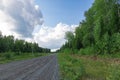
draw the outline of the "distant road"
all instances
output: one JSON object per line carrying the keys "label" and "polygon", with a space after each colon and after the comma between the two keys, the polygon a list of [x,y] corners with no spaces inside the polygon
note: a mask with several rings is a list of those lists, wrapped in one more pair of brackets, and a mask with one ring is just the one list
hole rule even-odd
{"label": "distant road", "polygon": [[57,57],[54,53],[54,55],[51,55],[43,57],[36,58],[28,60],[19,61],[13,62],[6,64],[0,64],[0,80],[59,80],[59,76],[58,67]]}

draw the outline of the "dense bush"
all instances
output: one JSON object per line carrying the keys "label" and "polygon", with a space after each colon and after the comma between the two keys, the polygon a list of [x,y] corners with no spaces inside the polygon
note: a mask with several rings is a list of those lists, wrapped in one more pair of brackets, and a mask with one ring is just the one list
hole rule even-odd
{"label": "dense bush", "polygon": [[88,55],[96,53],[95,52],[94,47],[88,47],[84,49],[82,48],[83,49],[79,49],[81,50],[77,53],[85,55],[90,54]]}
{"label": "dense bush", "polygon": [[7,52],[9,53],[6,53],[2,56],[5,57],[7,59],[12,59],[13,53]]}

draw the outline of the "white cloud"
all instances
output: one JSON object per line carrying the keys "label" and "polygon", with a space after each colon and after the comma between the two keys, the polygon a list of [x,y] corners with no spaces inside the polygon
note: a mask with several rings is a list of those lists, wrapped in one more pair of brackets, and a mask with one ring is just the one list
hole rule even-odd
{"label": "white cloud", "polygon": [[38,41],[39,46],[52,49],[54,50],[55,49],[59,49],[65,42],[65,38],[64,40],[65,36],[65,32],[70,31],[74,32],[75,28],[79,25],[70,25],[72,26],[65,24],[60,23],[58,24],[54,27],[48,27],[44,25],[43,24],[37,33],[34,33],[34,39],[37,43]]}
{"label": "white cloud", "polygon": [[52,49],[53,51],[60,48],[65,42],[64,36],[65,38],[65,32],[70,31],[74,32],[75,28],[78,25],[69,25],[61,23],[58,23],[55,27],[51,27],[43,25],[42,25],[44,21],[39,6],[34,4],[34,0],[0,0],[0,31],[2,31],[2,34],[5,35],[14,35],[16,39],[17,38],[21,38],[27,40],[25,41],[33,42],[37,42],[41,47],[48,48]]}
{"label": "white cloud", "polygon": [[24,37],[31,37],[32,35],[33,30],[36,25],[41,25],[43,22],[43,18],[41,12],[39,8],[39,6],[34,4],[34,0],[0,0],[0,32],[1,30],[4,35],[9,35],[11,34],[18,37],[18,36],[21,37],[19,36]]}

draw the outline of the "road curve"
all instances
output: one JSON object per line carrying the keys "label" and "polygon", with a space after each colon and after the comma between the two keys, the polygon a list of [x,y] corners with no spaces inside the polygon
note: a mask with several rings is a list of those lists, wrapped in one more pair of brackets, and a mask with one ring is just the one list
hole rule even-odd
{"label": "road curve", "polygon": [[51,55],[43,57],[36,58],[27,60],[19,61],[12,62],[7,64],[0,64],[0,80],[59,80],[59,76],[58,67],[57,58],[56,54],[52,55]]}

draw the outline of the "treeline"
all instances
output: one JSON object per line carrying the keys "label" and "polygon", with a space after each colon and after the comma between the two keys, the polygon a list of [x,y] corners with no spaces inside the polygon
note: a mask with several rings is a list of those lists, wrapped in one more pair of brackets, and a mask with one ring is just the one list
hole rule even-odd
{"label": "treeline", "polygon": [[73,54],[76,49],[79,50],[79,53],[84,54],[93,54],[91,53],[98,54],[105,54],[120,53],[120,0],[95,0],[95,1],[92,6],[89,10],[85,12],[85,16],[86,18],[81,23],[80,21],[79,27],[76,28],[75,33],[69,32],[66,33],[66,37],[67,41],[61,48],[60,50],[62,51],[66,49],[69,49],[73,51]]}
{"label": "treeline", "polygon": [[13,36],[2,36],[1,32],[0,34],[0,53],[9,52],[22,53],[38,53],[36,52],[43,53],[49,53],[50,51],[50,49],[39,47],[37,43],[33,43],[27,42],[23,40],[16,39],[15,40]]}

